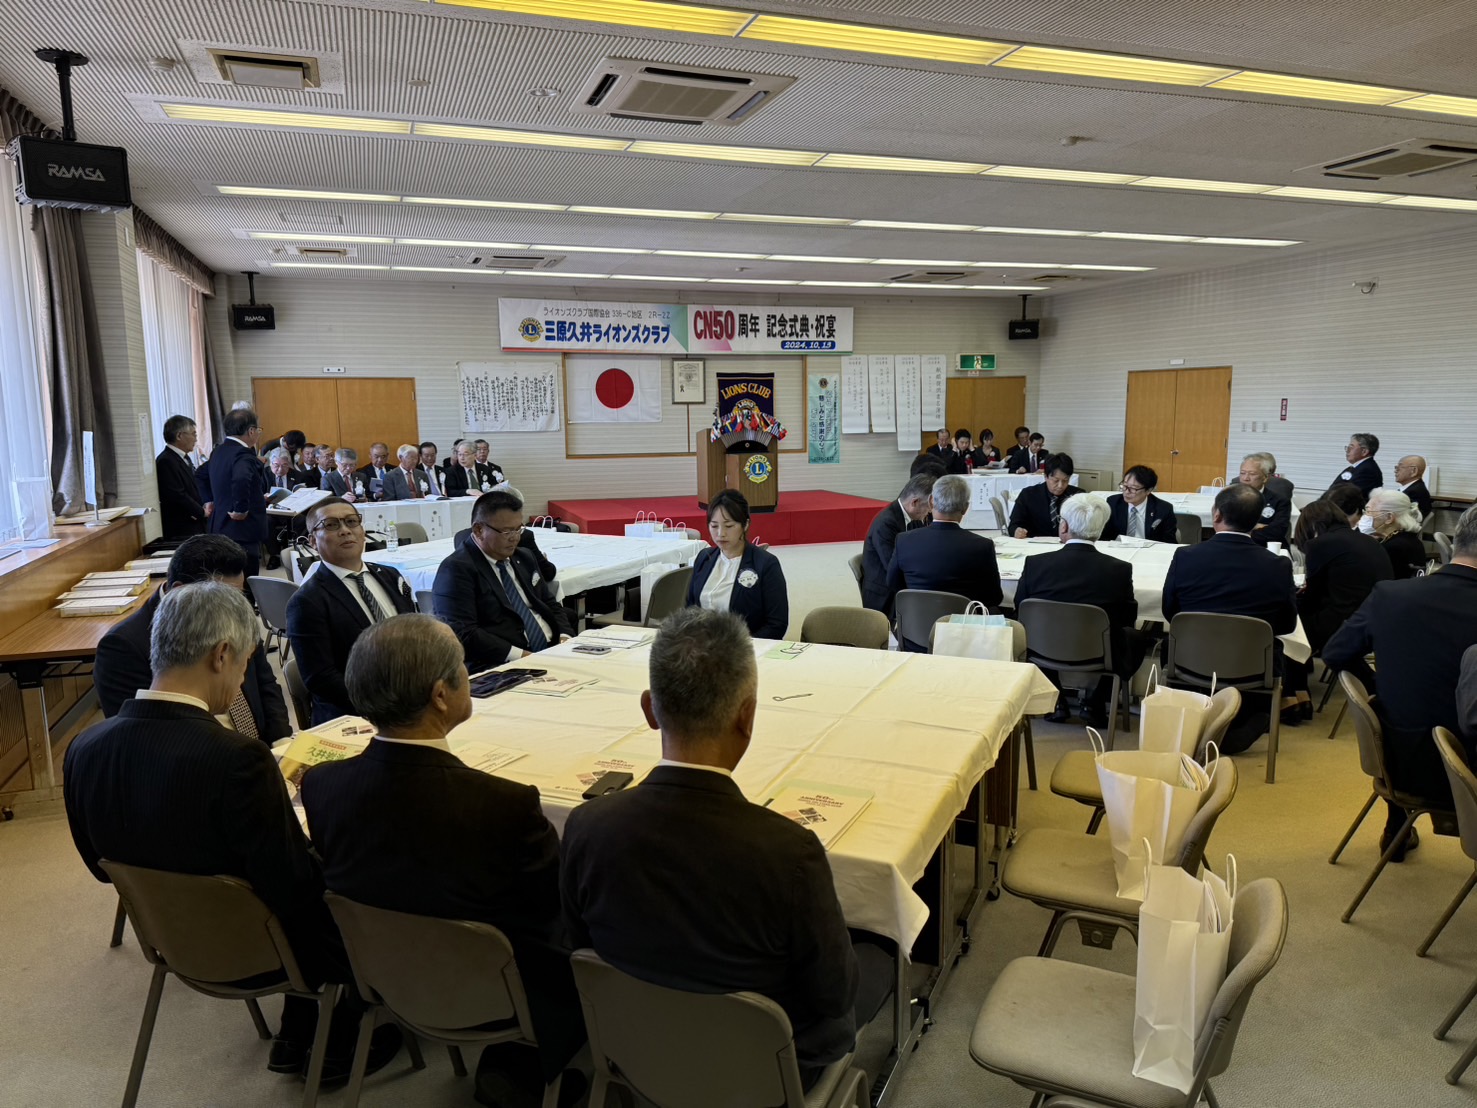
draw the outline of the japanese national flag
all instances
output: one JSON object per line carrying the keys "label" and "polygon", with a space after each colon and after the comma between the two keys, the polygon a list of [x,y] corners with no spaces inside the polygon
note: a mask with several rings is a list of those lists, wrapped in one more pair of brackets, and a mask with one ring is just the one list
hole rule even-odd
{"label": "japanese national flag", "polygon": [[579,355],[566,357],[567,407],[568,423],[657,423],[661,421],[662,398],[660,357],[610,355]]}

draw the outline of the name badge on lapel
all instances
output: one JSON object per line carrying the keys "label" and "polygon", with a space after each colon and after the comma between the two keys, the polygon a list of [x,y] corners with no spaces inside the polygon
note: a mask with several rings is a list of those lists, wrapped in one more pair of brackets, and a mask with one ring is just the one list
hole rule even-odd
{"label": "name badge on lapel", "polygon": [[1348,481],[1352,479],[1352,471],[1346,471],[1341,474],[1340,479],[1344,481]]}
{"label": "name badge on lapel", "polygon": [[758,582],[758,576],[756,572],[752,570],[745,570],[738,575],[737,582],[740,586],[747,588],[753,587]]}
{"label": "name badge on lapel", "polygon": [[1274,508],[1270,505],[1265,505],[1261,513],[1262,518],[1267,519],[1272,517],[1274,513]]}
{"label": "name badge on lapel", "polygon": [[531,586],[536,587],[540,584],[541,580],[539,573],[535,571],[532,575],[531,580]]}

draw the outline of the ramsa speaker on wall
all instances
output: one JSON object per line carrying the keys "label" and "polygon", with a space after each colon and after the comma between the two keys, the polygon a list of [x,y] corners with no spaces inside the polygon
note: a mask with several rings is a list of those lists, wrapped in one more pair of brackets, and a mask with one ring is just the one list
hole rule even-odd
{"label": "ramsa speaker on wall", "polygon": [[232,325],[235,330],[275,330],[275,315],[273,306],[265,304],[234,304],[232,308]]}
{"label": "ramsa speaker on wall", "polygon": [[61,141],[21,135],[10,144],[9,152],[17,167],[16,199],[23,205],[70,208],[105,212],[127,210],[131,203],[126,151],[122,148]]}
{"label": "ramsa speaker on wall", "polygon": [[1008,340],[1034,340],[1040,338],[1040,319],[1013,319],[1008,322]]}

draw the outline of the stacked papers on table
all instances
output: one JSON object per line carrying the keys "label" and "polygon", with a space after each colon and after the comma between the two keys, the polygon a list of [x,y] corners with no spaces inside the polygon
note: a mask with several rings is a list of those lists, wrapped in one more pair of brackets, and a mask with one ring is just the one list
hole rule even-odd
{"label": "stacked papers on table", "polygon": [[597,683],[597,679],[591,678],[556,677],[547,675],[542,677],[535,677],[509,689],[509,693],[518,693],[565,698],[580,689]]}
{"label": "stacked papers on table", "polygon": [[553,782],[539,784],[540,792],[546,795],[568,799],[578,802],[582,800],[583,793],[602,775],[609,772],[630,772],[633,778],[632,785],[639,783],[656,764],[657,759],[648,757],[619,755],[607,753],[596,753],[582,756]]}
{"label": "stacked papers on table", "polygon": [[654,640],[657,631],[653,628],[614,626],[594,628],[583,633],[578,637],[577,643],[606,646],[613,650],[630,648],[643,645]]}
{"label": "stacked papers on table", "polygon": [[810,829],[820,838],[822,845],[828,849],[839,839],[871,801],[874,793],[867,791],[792,779],[783,784],[779,791],[766,802],[766,806],[797,823]]}
{"label": "stacked papers on table", "polygon": [[89,600],[102,599],[130,599],[138,594],[140,590],[126,585],[108,586],[94,588],[76,587],[58,596],[57,600],[64,600],[85,599]]}
{"label": "stacked papers on table", "polygon": [[56,608],[62,618],[80,618],[106,616],[120,614],[132,608],[138,599],[134,595],[121,597],[108,597],[73,599],[64,600]]}
{"label": "stacked papers on table", "polygon": [[469,767],[491,774],[524,757],[526,752],[503,747],[490,743],[474,740],[456,742],[453,753]]}
{"label": "stacked papers on table", "polygon": [[167,575],[172,552],[157,556],[134,559],[125,564],[126,571],[146,573],[152,576],[163,576]]}
{"label": "stacked papers on table", "polygon": [[119,571],[94,572],[86,574],[72,587],[77,588],[114,588],[127,585],[134,595],[145,590],[149,582],[149,573],[123,570]]}

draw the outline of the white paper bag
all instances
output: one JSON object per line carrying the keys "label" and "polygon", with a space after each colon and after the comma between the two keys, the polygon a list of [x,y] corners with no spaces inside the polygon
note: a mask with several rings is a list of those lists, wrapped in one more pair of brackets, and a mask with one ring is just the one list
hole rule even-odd
{"label": "white paper bag", "polygon": [[953,614],[935,624],[932,651],[934,655],[975,658],[985,660],[1014,661],[1014,631],[1002,617],[989,615],[984,605],[974,600],[963,614]]}
{"label": "white paper bag", "polygon": [[[1194,756],[1203,727],[1213,708],[1211,697],[1200,693],[1158,685],[1156,666],[1151,668],[1147,695],[1141,701],[1139,746],[1141,750],[1179,753]],[[1212,675],[1212,695],[1216,675]]]}
{"label": "white paper bag", "polygon": [[674,563],[655,562],[642,567],[639,577],[640,581],[639,589],[640,593],[640,620],[644,623],[647,615],[652,591],[657,580],[677,567]]}
{"label": "white paper bag", "polygon": [[1104,751],[1101,737],[1095,729],[1086,729],[1094,750],[1120,897],[1141,900],[1144,895],[1144,868],[1147,863],[1139,844],[1147,838],[1154,858],[1173,858],[1179,855],[1187,828],[1203,800],[1215,771],[1215,751],[1212,743],[1206,771],[1188,755],[1138,750]]}
{"label": "white paper bag", "polygon": [[1194,1080],[1196,1041],[1226,975],[1236,880],[1235,857],[1227,856],[1226,880],[1207,872],[1197,879],[1178,867],[1147,866],[1147,894],[1140,910],[1134,1030],[1134,1075],[1188,1093]]}
{"label": "white paper bag", "polygon": [[658,523],[653,513],[649,518],[645,511],[638,511],[634,522],[625,524],[624,529],[625,537],[649,538],[653,536]]}

